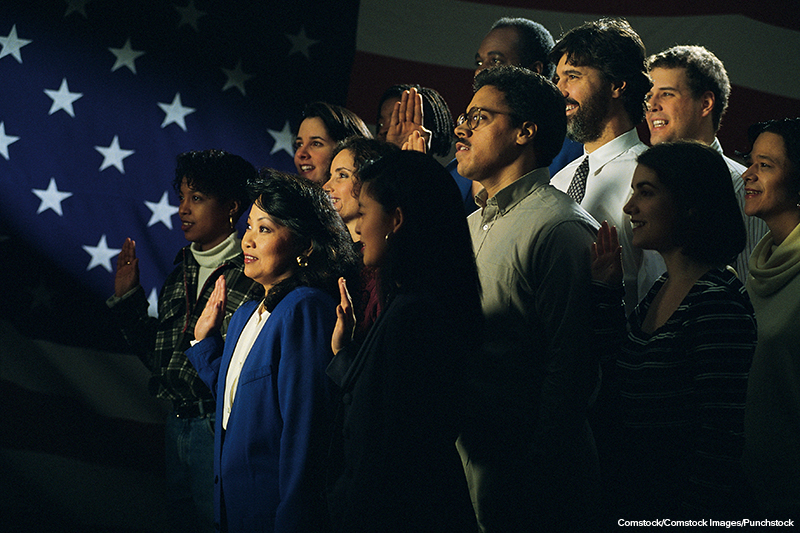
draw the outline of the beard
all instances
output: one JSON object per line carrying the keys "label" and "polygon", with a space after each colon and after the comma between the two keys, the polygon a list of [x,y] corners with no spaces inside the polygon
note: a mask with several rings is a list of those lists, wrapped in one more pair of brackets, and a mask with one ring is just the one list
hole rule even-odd
{"label": "beard", "polygon": [[574,141],[583,144],[597,140],[602,135],[605,124],[605,119],[608,113],[610,106],[610,98],[606,90],[598,90],[587,99],[584,103],[580,104],[577,112],[568,118],[567,127],[567,136]]}

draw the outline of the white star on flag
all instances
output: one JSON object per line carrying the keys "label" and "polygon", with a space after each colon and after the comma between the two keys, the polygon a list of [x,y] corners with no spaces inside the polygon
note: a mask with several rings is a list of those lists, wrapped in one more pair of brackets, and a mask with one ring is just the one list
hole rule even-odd
{"label": "white star on flag", "polygon": [[91,260],[86,270],[88,271],[97,266],[101,266],[109,272],[113,271],[111,264],[111,259],[117,255],[118,255],[121,249],[113,249],[108,247],[105,234],[103,234],[100,239],[97,246],[93,246],[83,245],[82,248],[91,255]]}
{"label": "white star on flag", "polygon": [[200,17],[207,15],[206,12],[197,10],[194,4],[194,0],[190,0],[187,6],[183,7],[175,6],[175,9],[180,13],[181,17],[178,27],[185,25],[189,25],[197,32],[199,32],[198,25],[198,21]]}
{"label": "white star on flag", "polygon": [[222,89],[223,92],[233,87],[238,88],[243,96],[246,96],[245,87],[245,82],[255,77],[254,75],[244,73],[242,69],[242,61],[239,59],[234,69],[229,69],[221,68],[228,78]]}
{"label": "white star on flag", "polygon": [[103,155],[104,159],[99,169],[101,171],[102,171],[112,165],[117,168],[120,172],[124,174],[123,159],[136,152],[133,150],[129,150],[121,149],[119,143],[118,137],[116,134],[113,138],[112,143],[107,147],[95,146],[94,148]]}
{"label": "white star on flag", "polygon": [[130,38],[128,38],[122,48],[109,48],[107,49],[116,56],[116,60],[111,70],[113,72],[124,66],[128,67],[132,73],[136,74],[135,60],[146,53],[144,51],[132,50]]}
{"label": "white star on flag", "polygon": [[6,37],[0,36],[0,46],[2,46],[2,50],[0,50],[0,58],[11,55],[20,63],[22,63],[22,61],[20,49],[24,46],[30,44],[33,40],[21,39],[18,38],[15,23],[9,33]]}
{"label": "white star on flag", "polygon": [[74,193],[58,191],[55,179],[51,177],[48,188],[44,190],[36,189],[32,189],[32,192],[42,200],[36,214],[40,214],[48,209],[52,209],[58,216],[63,216],[61,202],[67,198],[71,197]]}
{"label": "white star on flag", "polygon": [[59,110],[63,109],[67,113],[74,118],[75,116],[72,104],[84,95],[81,93],[74,93],[70,92],[68,86],[66,78],[63,78],[60,88],[57,91],[45,89],[44,91],[53,101],[48,114],[51,115]]}
{"label": "white star on flag", "polygon": [[306,58],[310,59],[309,47],[320,42],[309,38],[306,35],[304,27],[301,26],[299,33],[296,35],[284,34],[292,42],[292,47],[286,56],[290,56],[294,53],[302,53]]}
{"label": "white star on flag", "polygon": [[9,160],[8,146],[12,144],[20,139],[20,137],[8,135],[6,134],[5,129],[4,122],[0,122],[0,152],[6,160]]}
{"label": "white star on flag", "polygon": [[167,114],[161,126],[163,128],[172,123],[175,123],[185,131],[187,131],[185,123],[185,116],[196,111],[194,108],[186,107],[183,106],[181,100],[180,93],[177,92],[171,104],[158,103],[158,106]]}
{"label": "white star on flag", "polygon": [[147,201],[144,202],[152,212],[151,217],[147,225],[149,227],[159,222],[161,222],[170,229],[173,229],[171,217],[179,211],[180,209],[169,204],[168,193],[166,190],[157,204],[155,203]]}
{"label": "white star on flag", "polygon": [[291,131],[289,122],[287,121],[281,131],[267,129],[268,132],[275,142],[270,152],[271,155],[281,150],[283,150],[292,157],[294,154],[294,136]]}

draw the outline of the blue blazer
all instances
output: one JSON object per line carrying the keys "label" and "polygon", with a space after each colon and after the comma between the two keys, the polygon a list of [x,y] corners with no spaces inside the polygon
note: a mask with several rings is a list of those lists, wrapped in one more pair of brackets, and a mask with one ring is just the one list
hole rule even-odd
{"label": "blue blazer", "polygon": [[217,404],[215,436],[215,514],[224,532],[253,532],[324,531],[327,527],[327,511],[323,497],[325,456],[330,439],[334,385],[324,372],[332,357],[331,337],[336,318],[336,302],[325,292],[307,287],[298,287],[285,296],[270,315],[244,363],[226,431],[222,429],[225,381],[234,348],[245,325],[259,304],[256,300],[243,304],[232,317],[224,344],[219,334],[205,339],[185,352],[200,376],[214,393]]}

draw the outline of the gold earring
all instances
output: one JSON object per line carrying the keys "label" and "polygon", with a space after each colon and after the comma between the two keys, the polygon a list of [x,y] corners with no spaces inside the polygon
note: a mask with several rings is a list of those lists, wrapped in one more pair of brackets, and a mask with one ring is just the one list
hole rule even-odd
{"label": "gold earring", "polygon": [[229,216],[229,223],[232,230],[235,226],[233,218],[233,214],[232,212]]}
{"label": "gold earring", "polygon": [[296,259],[297,263],[301,269],[308,265],[308,257],[304,255],[298,255]]}

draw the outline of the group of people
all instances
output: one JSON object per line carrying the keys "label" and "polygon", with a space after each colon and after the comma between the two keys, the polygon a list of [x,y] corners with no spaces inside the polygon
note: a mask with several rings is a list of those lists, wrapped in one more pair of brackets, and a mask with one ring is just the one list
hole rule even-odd
{"label": "group of people", "polygon": [[[127,239],[118,258],[114,295],[107,302],[131,345],[152,372],[151,392],[175,405],[166,427],[167,471],[178,529],[236,531],[498,531],[604,531],[621,519],[797,517],[800,513],[800,335],[793,323],[800,314],[800,119],[774,120],[752,126],[749,168],[725,157],[716,137],[731,89],[723,64],[700,46],[677,46],[648,58],[641,39],[624,19],[602,19],[571,29],[556,42],[542,26],[529,20],[504,18],[495,23],[478,48],[472,100],[455,122],[438,92],[415,85],[391,86],[379,100],[375,139],[359,116],[322,101],[307,105],[294,141],[297,176],[254,167],[239,157],[216,149],[179,155],[173,186],[179,195],[181,226],[188,241],[159,296],[158,318],[148,317],[133,240]],[[635,126],[646,119],[652,148],[640,141]],[[449,155],[455,134],[455,159],[445,167],[429,154]],[[247,212],[246,230],[240,239],[234,225]]]}

